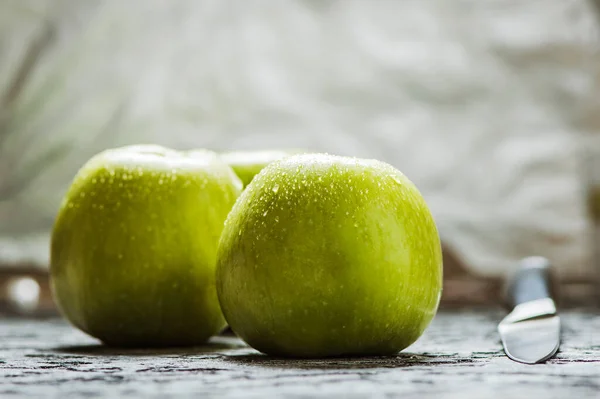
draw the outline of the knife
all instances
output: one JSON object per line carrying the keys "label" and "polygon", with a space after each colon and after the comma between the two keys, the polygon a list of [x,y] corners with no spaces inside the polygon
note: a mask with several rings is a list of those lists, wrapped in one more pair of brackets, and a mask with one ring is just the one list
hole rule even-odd
{"label": "knife", "polygon": [[506,355],[512,360],[527,364],[533,364],[542,362],[552,357],[558,350],[560,343],[560,322],[554,297],[550,263],[546,258],[534,256],[521,259],[517,273],[508,284],[508,302],[512,310],[498,325],[498,329]]}

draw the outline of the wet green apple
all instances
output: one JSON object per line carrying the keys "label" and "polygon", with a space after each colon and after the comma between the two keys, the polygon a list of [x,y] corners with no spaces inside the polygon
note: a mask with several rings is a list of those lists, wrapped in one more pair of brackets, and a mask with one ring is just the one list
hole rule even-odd
{"label": "wet green apple", "polygon": [[263,151],[235,151],[223,153],[221,155],[222,159],[228,164],[229,164],[241,180],[246,187],[258,173],[267,165],[272,162],[300,152],[302,152],[297,150],[265,150]]}
{"label": "wet green apple", "polygon": [[241,192],[242,185],[229,166],[220,160],[217,154],[207,151],[197,151],[187,154],[152,145],[117,148],[100,153],[87,162],[77,174],[65,197],[57,216],[52,234],[51,251],[51,283],[55,299],[62,312],[76,327],[110,345],[121,346],[182,346],[202,343],[226,326],[219,307],[215,286],[216,251],[225,218]]}
{"label": "wet green apple", "polygon": [[217,257],[217,291],[223,312],[231,328],[253,348],[270,355],[297,357],[321,357],[351,355],[383,355],[394,354],[410,345],[421,335],[436,313],[442,291],[442,257],[440,240],[436,225],[425,201],[415,186],[400,172],[388,164],[376,161],[317,154],[294,155],[270,164],[259,173],[239,198],[228,217],[222,234]]}

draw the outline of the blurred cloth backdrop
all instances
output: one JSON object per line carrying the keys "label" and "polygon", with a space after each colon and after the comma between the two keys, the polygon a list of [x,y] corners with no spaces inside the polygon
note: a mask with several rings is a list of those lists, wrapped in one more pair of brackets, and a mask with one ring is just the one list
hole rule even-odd
{"label": "blurred cloth backdrop", "polygon": [[49,231],[62,196],[78,168],[93,154],[108,147],[150,142],[177,148],[243,149],[294,148],[381,159],[395,165],[418,185],[434,212],[444,242],[471,272],[484,276],[503,276],[520,257],[538,253],[552,259],[565,279],[586,279],[590,272],[587,235],[591,225],[585,209],[585,175],[582,160],[600,130],[600,74],[598,28],[592,4],[583,0],[555,0],[271,1],[179,1],[3,0],[0,4],[0,263],[47,265]]}

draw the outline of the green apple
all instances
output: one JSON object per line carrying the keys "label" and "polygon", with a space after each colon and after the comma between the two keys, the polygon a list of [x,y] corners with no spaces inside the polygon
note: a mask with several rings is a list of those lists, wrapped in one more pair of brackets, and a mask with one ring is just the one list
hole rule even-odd
{"label": "green apple", "polygon": [[219,308],[215,285],[216,251],[225,218],[241,192],[242,184],[232,170],[214,152],[198,151],[187,154],[152,145],[117,148],[100,153],[87,162],[78,173],[69,189],[58,213],[52,234],[51,251],[51,283],[56,302],[63,313],[76,327],[110,345],[119,346],[179,346],[200,344],[225,327],[226,323]]}
{"label": "green apple", "polygon": [[231,328],[252,347],[266,354],[295,357],[320,357],[350,355],[383,355],[394,354],[410,345],[421,335],[436,313],[442,290],[442,255],[439,235],[432,215],[419,191],[403,174],[388,164],[377,161],[318,154],[292,156],[269,164],[244,191],[229,214],[221,237],[217,258],[217,290],[222,310]]}
{"label": "green apple", "polygon": [[221,156],[224,161],[229,164],[241,180],[246,187],[258,173],[267,165],[272,162],[300,152],[296,150],[265,150],[263,151],[237,151],[222,153]]}

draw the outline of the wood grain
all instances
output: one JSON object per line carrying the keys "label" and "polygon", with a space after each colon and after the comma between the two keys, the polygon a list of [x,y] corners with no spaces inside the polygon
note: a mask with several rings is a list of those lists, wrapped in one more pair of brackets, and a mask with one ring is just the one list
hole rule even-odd
{"label": "wood grain", "polygon": [[383,357],[298,360],[272,358],[259,354],[232,336],[219,336],[203,347],[189,349],[147,350],[118,350],[105,347],[59,320],[0,319],[0,398],[23,396],[135,398],[166,397],[270,398],[275,397],[419,398],[423,397],[466,398],[476,397],[505,398],[543,397],[548,398],[597,398],[600,391],[600,310],[574,310],[562,313],[563,335],[561,350],[555,358],[542,365],[527,366],[510,361],[503,353],[495,327],[505,312],[498,309],[463,310],[441,311],[420,341],[395,357]]}

